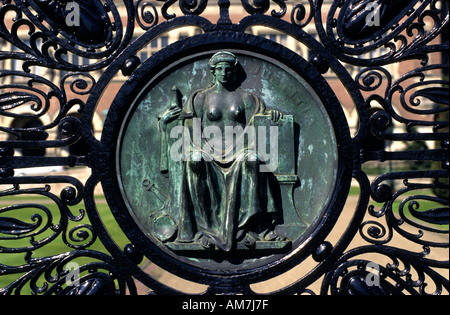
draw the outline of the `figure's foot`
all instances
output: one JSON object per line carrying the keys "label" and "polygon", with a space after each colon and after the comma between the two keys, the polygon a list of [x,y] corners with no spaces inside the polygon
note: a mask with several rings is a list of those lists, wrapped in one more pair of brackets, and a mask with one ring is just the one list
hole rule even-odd
{"label": "figure's foot", "polygon": [[198,232],[195,238],[195,242],[199,242],[205,249],[210,249],[215,247],[215,243],[211,236],[202,232]]}
{"label": "figure's foot", "polygon": [[209,249],[214,247],[215,246],[215,242],[209,237],[208,236],[204,236],[201,240],[201,244],[205,249]]}
{"label": "figure's foot", "polygon": [[282,236],[277,235],[274,231],[271,231],[265,235],[264,239],[267,241],[287,241],[287,238]]}
{"label": "figure's foot", "polygon": [[246,234],[243,240],[243,243],[247,246],[253,246],[255,245],[258,238],[254,236],[251,232],[250,232]]}

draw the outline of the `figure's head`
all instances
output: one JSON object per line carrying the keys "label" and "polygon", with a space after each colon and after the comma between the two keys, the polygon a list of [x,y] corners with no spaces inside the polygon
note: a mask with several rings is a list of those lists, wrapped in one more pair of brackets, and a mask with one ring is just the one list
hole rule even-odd
{"label": "figure's head", "polygon": [[209,64],[211,72],[214,78],[214,83],[219,82],[223,84],[233,84],[235,80],[235,76],[236,72],[235,69],[238,61],[234,54],[227,52],[218,52],[210,59]]}

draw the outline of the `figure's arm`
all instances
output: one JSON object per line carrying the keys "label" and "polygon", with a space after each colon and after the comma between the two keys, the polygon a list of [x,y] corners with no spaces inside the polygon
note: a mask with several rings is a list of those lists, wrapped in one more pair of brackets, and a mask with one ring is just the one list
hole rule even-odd
{"label": "figure's arm", "polygon": [[205,93],[201,92],[197,94],[196,94],[194,98],[193,99],[193,109],[194,111],[193,116],[201,119],[203,116],[203,108],[206,100],[206,96]]}
{"label": "figure's arm", "polygon": [[170,107],[167,109],[162,113],[158,116],[159,124],[163,132],[164,131],[165,132],[167,128],[167,125],[172,121],[178,118],[182,110],[180,107]]}
{"label": "figure's arm", "polygon": [[271,110],[266,108],[264,102],[259,98],[250,94],[246,97],[249,101],[250,99],[249,95],[253,101],[253,108],[256,108],[255,113],[255,114],[264,115],[270,115],[271,119],[274,123],[278,123],[282,118],[283,120],[283,113],[279,111],[275,110]]}

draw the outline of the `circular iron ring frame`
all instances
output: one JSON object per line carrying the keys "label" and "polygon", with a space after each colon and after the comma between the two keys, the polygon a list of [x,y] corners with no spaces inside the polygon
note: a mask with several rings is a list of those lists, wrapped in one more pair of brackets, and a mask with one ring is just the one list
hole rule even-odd
{"label": "circular iron ring frame", "polygon": [[[254,35],[229,32],[213,32],[181,40],[161,50],[139,66],[124,84],[111,105],[105,123],[101,141],[106,160],[102,165],[103,180],[101,182],[106,199],[114,216],[127,237],[149,260],[166,270],[184,279],[207,285],[223,285],[224,281],[230,286],[240,286],[270,279],[298,265],[317,250],[334,226],[345,204],[351,184],[353,165],[353,148],[348,125],[340,103],[331,88],[316,68],[296,53],[272,41]],[[276,60],[298,74],[312,87],[324,106],[333,125],[337,144],[338,164],[336,184],[327,208],[321,215],[315,229],[308,238],[279,260],[257,268],[238,271],[229,271],[223,272],[200,268],[178,260],[166,253],[149,239],[142,231],[129,212],[121,193],[117,175],[119,171],[116,166],[116,151],[120,141],[120,131],[130,105],[134,98],[130,102],[130,95],[138,95],[147,84],[143,77],[151,78],[161,72],[169,64],[202,51],[221,50],[232,49],[257,53]]]}

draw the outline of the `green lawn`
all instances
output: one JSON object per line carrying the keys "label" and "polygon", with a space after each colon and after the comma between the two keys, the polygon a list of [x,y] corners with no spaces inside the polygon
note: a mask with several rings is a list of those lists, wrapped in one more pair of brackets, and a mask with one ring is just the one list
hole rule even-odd
{"label": "green lawn", "polygon": [[[445,208],[449,208],[448,202],[445,204],[440,203],[429,200],[421,199],[413,199],[403,205],[403,212],[407,219],[411,220],[420,224],[437,230],[442,231],[449,232],[449,224],[442,223],[440,224],[433,224],[420,221],[411,214],[408,207],[410,205],[415,210],[422,213],[426,212],[432,209],[440,209],[434,212],[441,212],[445,212]],[[430,190],[417,191],[413,190],[401,195],[393,202],[392,207],[392,211],[396,218],[400,218],[399,212],[402,201],[411,196],[417,195],[426,196],[434,196],[436,195]],[[374,206],[376,210],[380,210],[384,205],[384,203],[378,203],[370,199],[369,204]],[[350,192],[350,196],[359,196],[359,187],[351,187]],[[442,213],[441,214],[441,221],[445,221],[442,217]],[[413,203],[417,200],[417,204]],[[448,210],[447,212],[447,217],[448,215]],[[448,221],[448,217],[446,221]]]}
{"label": "green lawn", "polygon": [[[97,205],[103,223],[111,236],[120,248],[124,248],[125,245],[130,243],[119,227],[109,209],[108,205],[100,199],[100,201]],[[45,246],[33,251],[31,258],[38,258],[49,257],[72,251],[74,249],[65,244],[61,235]],[[23,208],[18,211],[1,212],[7,202],[5,198],[1,198],[3,205],[0,206],[0,213],[4,217],[12,217],[23,222],[30,223],[34,223],[32,216],[37,213],[42,215],[45,219],[44,213],[35,208]],[[19,253],[0,253],[0,273],[1,271],[1,265],[12,266],[17,266],[26,265],[25,256],[25,252]],[[25,248],[30,246],[31,237],[24,239],[4,239],[0,240],[0,248]],[[54,204],[44,204],[52,214],[52,223],[57,224],[60,218],[58,207]],[[4,287],[16,279],[21,275],[15,274],[10,275],[0,275],[0,288]],[[77,222],[69,222],[68,231],[80,225],[90,225],[89,220],[85,214],[85,218]],[[106,252],[106,249],[98,238],[88,249]],[[51,229],[35,237],[34,241],[40,241],[52,235]],[[78,258],[72,261],[82,266],[94,260],[90,258]],[[21,197],[17,198],[8,198],[13,203],[18,203],[25,202],[25,198]],[[79,215],[80,205],[69,208],[74,215]],[[33,198],[34,202],[38,203],[46,198],[39,198]],[[9,237],[14,238],[9,235],[0,234],[2,238]],[[69,240],[70,244],[78,244],[76,242]],[[85,228],[76,231],[87,231]],[[74,233],[74,237],[77,238],[77,233]],[[47,222],[44,218],[43,225]],[[25,289],[22,293],[28,293]],[[65,237],[69,238],[68,232]]]}

